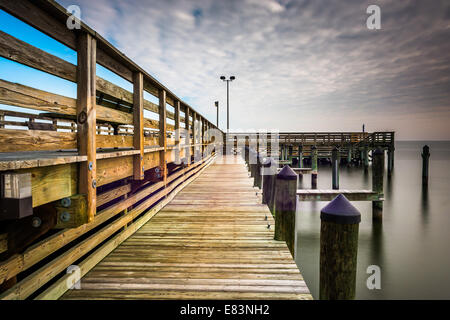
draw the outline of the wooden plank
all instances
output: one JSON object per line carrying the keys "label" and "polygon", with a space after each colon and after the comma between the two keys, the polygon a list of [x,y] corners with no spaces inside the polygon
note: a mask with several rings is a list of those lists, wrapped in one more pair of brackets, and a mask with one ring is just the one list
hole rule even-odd
{"label": "wooden plank", "polygon": [[78,44],[77,85],[77,133],[78,151],[80,155],[87,155],[87,161],[80,163],[79,176],[79,194],[86,194],[87,203],[88,221],[91,222],[94,218],[96,210],[96,118],[96,103],[95,99],[96,85],[96,41],[90,34],[84,33],[79,35]]}
{"label": "wooden plank", "polygon": [[133,139],[133,146],[135,150],[140,150],[139,154],[134,155],[133,170],[133,176],[135,180],[144,180],[144,133],[143,100],[143,74],[139,72],[134,74],[133,88],[134,92],[133,97],[133,124],[134,128]]}
{"label": "wooden plank", "polygon": [[7,236],[8,236],[5,232],[4,234],[0,234],[0,254],[7,251],[8,249],[8,243]]}
{"label": "wooden plank", "polygon": [[[260,204],[261,199],[255,196],[244,165],[242,161],[236,165],[220,164],[216,163],[206,169],[202,175],[181,192],[155,216],[113,251],[93,259],[96,263],[89,263],[89,258],[81,263],[89,266],[81,273],[85,276],[81,281],[81,290],[71,290],[64,293],[63,299],[96,299],[109,297],[142,299],[146,298],[157,299],[163,297],[172,299],[193,298],[206,298],[201,293],[207,293],[218,299],[248,297],[255,299],[273,298],[312,299],[308,289],[285,243],[273,240],[273,221],[268,208]],[[206,183],[200,181],[205,176],[215,176],[220,174],[229,176],[229,181],[222,183],[222,192],[203,190],[215,180]],[[65,290],[64,283],[71,275],[65,275],[51,290],[45,293],[43,297],[56,298]],[[243,185],[239,191],[254,195],[244,203],[236,198],[231,202],[226,199],[237,194],[232,190],[236,182]],[[207,198],[217,193],[227,205],[214,203],[202,204],[194,204],[202,193]],[[243,210],[236,212],[230,210],[230,203],[237,204],[236,208],[254,206],[259,210]],[[187,190],[197,189],[199,185],[202,190],[198,193],[192,193]],[[168,296],[160,292],[173,292]],[[145,296],[137,292],[146,292]],[[267,222],[272,226],[267,229]]]}
{"label": "wooden plank", "polygon": [[165,90],[160,90],[159,95],[159,146],[163,148],[160,152],[160,167],[162,168],[163,180],[165,184],[167,181],[167,161],[166,157],[167,147],[167,141],[166,118],[166,94]]}
{"label": "wooden plank", "polygon": [[24,130],[4,129],[0,129],[0,139],[3,143],[0,146],[0,152],[37,151],[71,149],[76,149],[77,145],[76,134],[69,132],[44,131],[38,130]]}
{"label": "wooden plank", "polygon": [[[176,196],[176,194],[192,181],[198,177],[208,166],[212,162],[205,162],[204,164],[194,171],[192,175],[175,189],[173,191],[170,195],[157,205],[150,210],[143,216],[129,227],[114,237],[79,264],[82,277],[89,271],[118,246],[138,230],[146,223],[159,211]],[[43,300],[57,299],[68,290],[67,285],[68,281],[74,283],[76,279],[74,279],[73,275],[67,274],[39,295],[36,299]]]}
{"label": "wooden plank", "polygon": [[298,199],[301,201],[330,201],[334,199],[337,195],[342,194],[350,201],[370,201],[383,200],[383,195],[373,191],[369,190],[297,190]]}

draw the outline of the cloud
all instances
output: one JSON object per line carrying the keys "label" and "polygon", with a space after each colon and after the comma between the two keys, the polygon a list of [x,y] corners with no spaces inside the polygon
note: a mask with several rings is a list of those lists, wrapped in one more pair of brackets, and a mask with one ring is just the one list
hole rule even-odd
{"label": "cloud", "polygon": [[[211,120],[215,121],[214,101],[219,100],[222,106],[226,106],[226,87],[219,79],[220,75],[235,75],[237,79],[230,86],[230,121],[233,128],[277,128],[300,131],[358,130],[364,121],[368,130],[391,129],[398,131],[397,138],[450,139],[450,104],[450,35],[449,2],[444,0],[424,1],[370,1],[350,0],[346,1],[306,0],[230,0],[224,1],[202,0],[195,1],[181,0],[153,1],[127,0],[60,0],[61,5],[78,4],[82,10],[82,19],[101,34],[112,41],[118,48]],[[366,7],[377,3],[381,8],[382,30],[368,30],[366,26]],[[433,131],[424,115],[436,121],[439,130]],[[221,112],[221,128],[225,126],[225,113]],[[389,122],[387,117],[397,119]],[[410,130],[412,123],[416,131]]]}

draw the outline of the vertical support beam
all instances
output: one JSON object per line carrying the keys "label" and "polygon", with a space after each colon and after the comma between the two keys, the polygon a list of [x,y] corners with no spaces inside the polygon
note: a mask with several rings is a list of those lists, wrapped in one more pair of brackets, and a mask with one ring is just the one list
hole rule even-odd
{"label": "vertical support beam", "polygon": [[368,149],[367,145],[365,145],[363,151],[364,170],[366,173],[368,170],[369,164]]}
{"label": "vertical support beam", "polygon": [[180,143],[181,145],[180,136],[180,101],[176,100],[174,103],[175,115],[175,148],[176,146],[175,153],[175,162],[178,164],[182,163],[181,162],[181,152]]}
{"label": "vertical support beam", "polygon": [[361,219],[361,214],[343,195],[339,195],[321,210],[320,254],[320,282],[319,299],[324,300],[349,300],[355,298],[358,240],[359,226]]}
{"label": "vertical support beam", "polygon": [[[383,194],[383,187],[384,165],[384,151],[378,148],[373,154],[372,165],[372,190],[379,194]],[[382,220],[383,203],[382,201],[372,201],[373,217],[374,220]]]}
{"label": "vertical support beam", "polygon": [[260,137],[259,132],[257,132],[256,137],[256,151],[259,157],[260,149],[260,140],[259,142]]}
{"label": "vertical support beam", "polygon": [[185,128],[186,132],[185,143],[185,153],[186,165],[189,166],[191,162],[191,154],[190,137],[191,133],[190,116],[190,110],[188,106],[185,106]]}
{"label": "vertical support beam", "polygon": [[332,151],[332,189],[337,190],[339,189],[339,152],[336,146],[335,146]]}
{"label": "vertical support beam", "polygon": [[298,168],[302,168],[303,166],[303,148],[302,144],[299,144],[298,147]]}
{"label": "vertical support beam", "polygon": [[272,134],[273,133],[269,132],[267,134],[267,144],[266,155],[271,157],[273,156],[272,153]]}
{"label": "vertical support beam", "polygon": [[268,157],[264,163],[263,162],[263,167],[264,173],[262,177],[263,183],[262,204],[269,204],[271,198],[274,191],[274,184],[277,166],[276,165],[271,157]]}
{"label": "vertical support beam", "polygon": [[391,176],[393,170],[394,164],[394,152],[395,148],[393,146],[389,146],[388,149],[387,153],[388,159],[387,163],[388,167],[388,176]]}
{"label": "vertical support beam", "polygon": [[206,141],[207,141],[205,136],[206,130],[206,121],[202,116],[201,118],[201,148],[200,150],[202,155],[204,154],[205,146]]}
{"label": "vertical support beam", "polygon": [[79,178],[79,194],[86,194],[88,219],[89,222],[93,221],[96,211],[96,41],[89,33],[82,33],[78,35],[77,66],[77,143],[79,155],[86,156],[88,160],[80,163]]}
{"label": "vertical support beam", "polygon": [[422,171],[422,185],[427,186],[428,186],[429,168],[429,161],[430,155],[429,148],[426,144],[423,148],[423,151],[421,155],[423,160]]}
{"label": "vertical support beam", "polygon": [[160,158],[160,165],[162,172],[162,176],[165,185],[167,182],[167,164],[166,160],[167,142],[166,119],[166,91],[160,88],[159,93],[159,146],[164,149],[159,152]]}
{"label": "vertical support beam", "polygon": [[140,150],[139,154],[134,155],[133,160],[133,176],[134,180],[144,180],[144,147],[143,106],[143,74],[140,72],[135,72],[133,75],[133,124],[134,128],[133,139],[133,145],[135,150]]}
{"label": "vertical support beam", "polygon": [[311,188],[313,189],[317,189],[317,184],[318,166],[318,162],[317,164],[318,156],[317,146],[312,146],[311,149],[311,171],[312,169],[311,176]]}
{"label": "vertical support beam", "polygon": [[352,150],[353,146],[350,144],[348,147],[347,162],[347,166],[351,166],[352,158]]}
{"label": "vertical support beam", "polygon": [[296,202],[297,180],[297,174],[286,164],[276,177],[275,193],[274,202],[275,225],[274,240],[285,240],[290,251],[293,257],[295,257],[295,224]]}

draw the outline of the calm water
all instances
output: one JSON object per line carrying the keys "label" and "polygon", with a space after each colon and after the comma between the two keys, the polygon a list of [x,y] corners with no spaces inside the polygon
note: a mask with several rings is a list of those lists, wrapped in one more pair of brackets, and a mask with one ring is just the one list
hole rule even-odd
{"label": "calm water", "polygon": [[[450,299],[450,142],[397,142],[395,154],[395,168],[392,176],[389,180],[385,171],[385,198],[382,225],[372,224],[372,211],[370,202],[352,202],[360,210],[362,217],[359,232],[358,261],[356,299]],[[328,202],[301,202],[297,214],[297,253],[296,260],[314,297],[318,298],[319,293],[320,211]],[[340,175],[340,189],[371,189],[371,170],[365,175],[363,169],[342,167]],[[430,176],[428,192],[422,189],[421,180],[421,151],[424,144],[430,145]],[[378,265],[381,269],[381,290],[369,290],[366,286],[366,281],[369,275],[366,270],[369,265]],[[331,168],[326,165],[319,168],[318,188],[331,189]],[[305,176],[304,181],[306,188],[310,188],[310,176]]]}

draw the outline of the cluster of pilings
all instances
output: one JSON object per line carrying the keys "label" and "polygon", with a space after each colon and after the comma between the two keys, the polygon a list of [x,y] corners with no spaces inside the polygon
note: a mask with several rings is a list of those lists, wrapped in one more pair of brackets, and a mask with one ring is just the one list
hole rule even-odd
{"label": "cluster of pilings", "polygon": [[[373,157],[373,153],[378,149],[387,152],[387,167],[388,175],[392,174],[394,167],[394,153],[395,149],[392,143],[386,147],[372,147],[367,144],[350,144],[343,146],[334,146],[331,154],[322,150],[323,146],[309,146],[305,151],[305,147],[301,144],[287,143],[280,142],[280,160],[284,161],[288,161],[291,166],[301,168],[307,164],[312,167],[318,163],[318,162],[332,164],[333,162],[333,151],[337,150],[337,158],[340,165],[355,166],[363,167],[365,171],[369,171],[369,163]],[[325,146],[328,148],[331,146]]]}
{"label": "cluster of pilings", "polygon": [[[356,264],[359,224],[361,220],[360,213],[343,195],[339,195],[325,207],[321,210],[320,274],[320,299],[354,299],[356,283]],[[267,204],[275,219],[274,240],[285,241],[293,257],[295,257],[295,250],[297,193],[299,176],[291,167],[286,164],[278,174],[278,162],[270,157],[265,157],[247,146],[242,149],[242,154],[248,167],[250,174],[254,179],[254,186],[262,189],[262,203]],[[382,174],[384,163],[384,152],[374,152],[374,167],[378,172],[374,174],[376,181],[373,188],[382,190]],[[374,201],[374,217],[381,217],[382,201]],[[333,180],[333,186],[338,188],[338,161],[333,162],[334,169]],[[317,166],[312,165],[313,172],[317,170]],[[336,156],[332,158],[336,160]]]}
{"label": "cluster of pilings", "polygon": [[[354,299],[355,295],[358,239],[359,225],[361,218],[361,214],[347,199],[343,194],[340,194],[321,210],[320,255],[320,299]],[[250,176],[254,178],[254,187],[262,188],[262,203],[267,204],[275,219],[275,225],[274,240],[286,241],[291,254],[295,256],[296,215],[298,181],[302,174],[297,174],[288,164],[278,173],[279,160],[266,156],[246,146],[241,151],[250,172]],[[383,184],[385,160],[385,151],[379,148],[372,152],[372,191],[381,196],[372,202],[373,220],[381,222],[383,209]],[[336,146],[331,152],[332,178],[332,189],[339,190],[339,170],[340,164],[339,151]],[[424,146],[422,154],[423,161],[422,172],[422,181],[424,186],[428,186],[429,160],[430,154],[428,146]],[[314,145],[311,149],[311,180],[313,189],[317,187],[317,149]],[[393,150],[388,160],[392,172],[393,164]],[[298,148],[299,158],[302,159],[302,148]],[[286,153],[281,152],[281,160]],[[288,149],[288,155],[292,151]]]}

